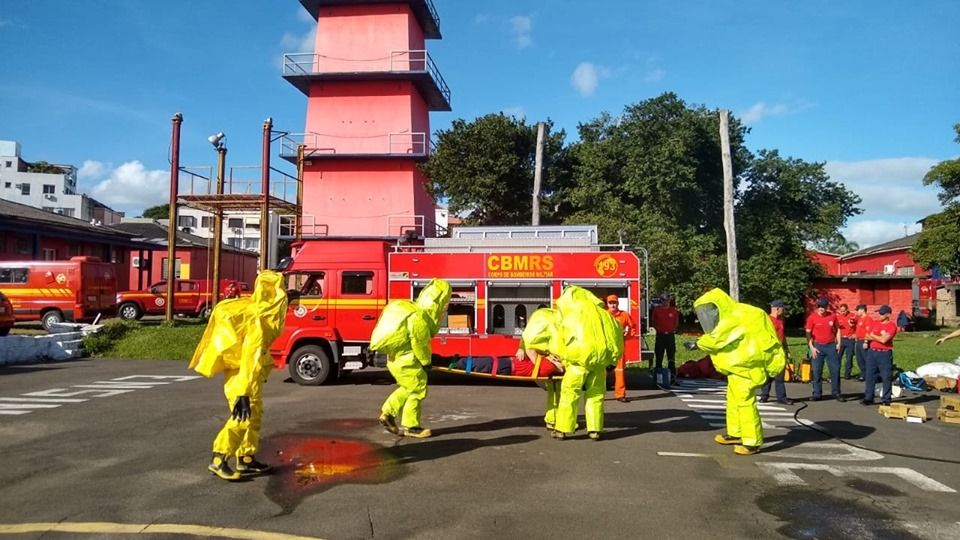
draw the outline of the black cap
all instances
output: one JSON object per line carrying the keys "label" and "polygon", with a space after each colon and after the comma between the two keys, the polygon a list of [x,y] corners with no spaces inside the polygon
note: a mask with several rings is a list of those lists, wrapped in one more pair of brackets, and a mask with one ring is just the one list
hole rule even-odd
{"label": "black cap", "polygon": [[890,306],[888,305],[883,305],[878,308],[877,312],[880,314],[891,314],[892,310]]}
{"label": "black cap", "polygon": [[775,300],[770,303],[771,308],[772,307],[777,308],[785,308],[785,303],[781,300]]}
{"label": "black cap", "polygon": [[825,298],[819,298],[816,303],[817,307],[820,307],[825,308],[829,306],[829,301]]}

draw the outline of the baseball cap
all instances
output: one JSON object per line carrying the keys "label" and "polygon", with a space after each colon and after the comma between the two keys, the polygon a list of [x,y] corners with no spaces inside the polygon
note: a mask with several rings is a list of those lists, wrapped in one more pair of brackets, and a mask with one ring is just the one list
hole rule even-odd
{"label": "baseball cap", "polygon": [[825,298],[819,298],[816,303],[817,307],[821,307],[825,308],[829,306],[829,301]]}
{"label": "baseball cap", "polygon": [[867,309],[867,308],[866,304],[859,304],[856,306],[856,310],[862,310],[866,311]]}
{"label": "baseball cap", "polygon": [[606,297],[606,302],[618,302],[619,299],[617,295],[613,294],[611,294]]}
{"label": "baseball cap", "polygon": [[772,307],[777,308],[785,308],[785,303],[781,300],[775,300],[770,303],[771,308]]}
{"label": "baseball cap", "polygon": [[877,312],[880,314],[888,314],[892,313],[892,308],[888,305],[883,305],[878,308]]}

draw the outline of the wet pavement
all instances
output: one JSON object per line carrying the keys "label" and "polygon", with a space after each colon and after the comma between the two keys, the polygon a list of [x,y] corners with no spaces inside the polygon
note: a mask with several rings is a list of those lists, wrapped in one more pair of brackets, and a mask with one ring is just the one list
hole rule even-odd
{"label": "wet pavement", "polygon": [[[266,416],[259,459],[276,467],[271,475],[228,484],[206,472],[212,439],[227,415],[219,382],[193,377],[180,362],[93,360],[0,370],[0,449],[6,462],[0,474],[0,535],[21,526],[20,538],[133,538],[149,533],[151,538],[241,537],[221,527],[246,530],[246,537],[278,538],[277,533],[316,538],[623,538],[960,539],[960,426],[938,423],[914,424],[883,418],[871,407],[828,401],[762,407],[767,442],[762,453],[745,458],[711,442],[723,424],[723,385],[710,381],[687,381],[668,391],[651,388],[644,372],[630,373],[630,403],[618,403],[608,394],[604,439],[594,443],[582,430],[570,441],[551,440],[541,418],[546,393],[533,385],[467,379],[432,373],[423,422],[435,432],[430,439],[403,439],[384,432],[375,419],[393,381],[384,370],[358,372],[332,386],[302,387],[291,383],[283,372],[275,373],[265,387]],[[790,384],[790,397],[802,397],[807,387]]]}

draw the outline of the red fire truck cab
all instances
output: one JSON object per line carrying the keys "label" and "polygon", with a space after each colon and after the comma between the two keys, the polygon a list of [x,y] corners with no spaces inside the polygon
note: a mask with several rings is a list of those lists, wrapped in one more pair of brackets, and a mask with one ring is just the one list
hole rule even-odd
{"label": "red fire truck cab", "polygon": [[[317,385],[348,372],[385,362],[367,351],[370,335],[385,304],[392,299],[414,299],[430,278],[441,278],[452,284],[453,292],[447,315],[440,321],[440,331],[432,343],[433,353],[442,357],[471,356],[505,356],[515,354],[527,316],[540,307],[550,307],[568,283],[582,286],[601,296],[616,294],[621,298],[621,308],[629,312],[638,323],[641,315],[641,267],[637,254],[620,245],[608,247],[597,245],[595,226],[577,227],[586,237],[554,237],[532,234],[544,231],[562,231],[572,227],[455,228],[456,238],[431,238],[410,243],[402,239],[366,238],[327,238],[306,240],[294,245],[294,257],[285,263],[290,299],[284,331],[269,349],[278,368],[288,367],[291,376],[298,384]],[[642,336],[627,339],[626,362],[640,362]],[[509,231],[527,232],[533,236],[508,236]]]}

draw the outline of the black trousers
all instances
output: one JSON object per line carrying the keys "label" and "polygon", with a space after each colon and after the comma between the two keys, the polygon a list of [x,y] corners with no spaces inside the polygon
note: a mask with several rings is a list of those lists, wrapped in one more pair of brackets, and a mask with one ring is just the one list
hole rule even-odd
{"label": "black trousers", "polygon": [[676,342],[673,333],[661,333],[657,332],[655,339],[655,366],[657,369],[662,368],[662,364],[664,353],[666,353],[668,361],[668,367],[672,373],[675,371]]}

